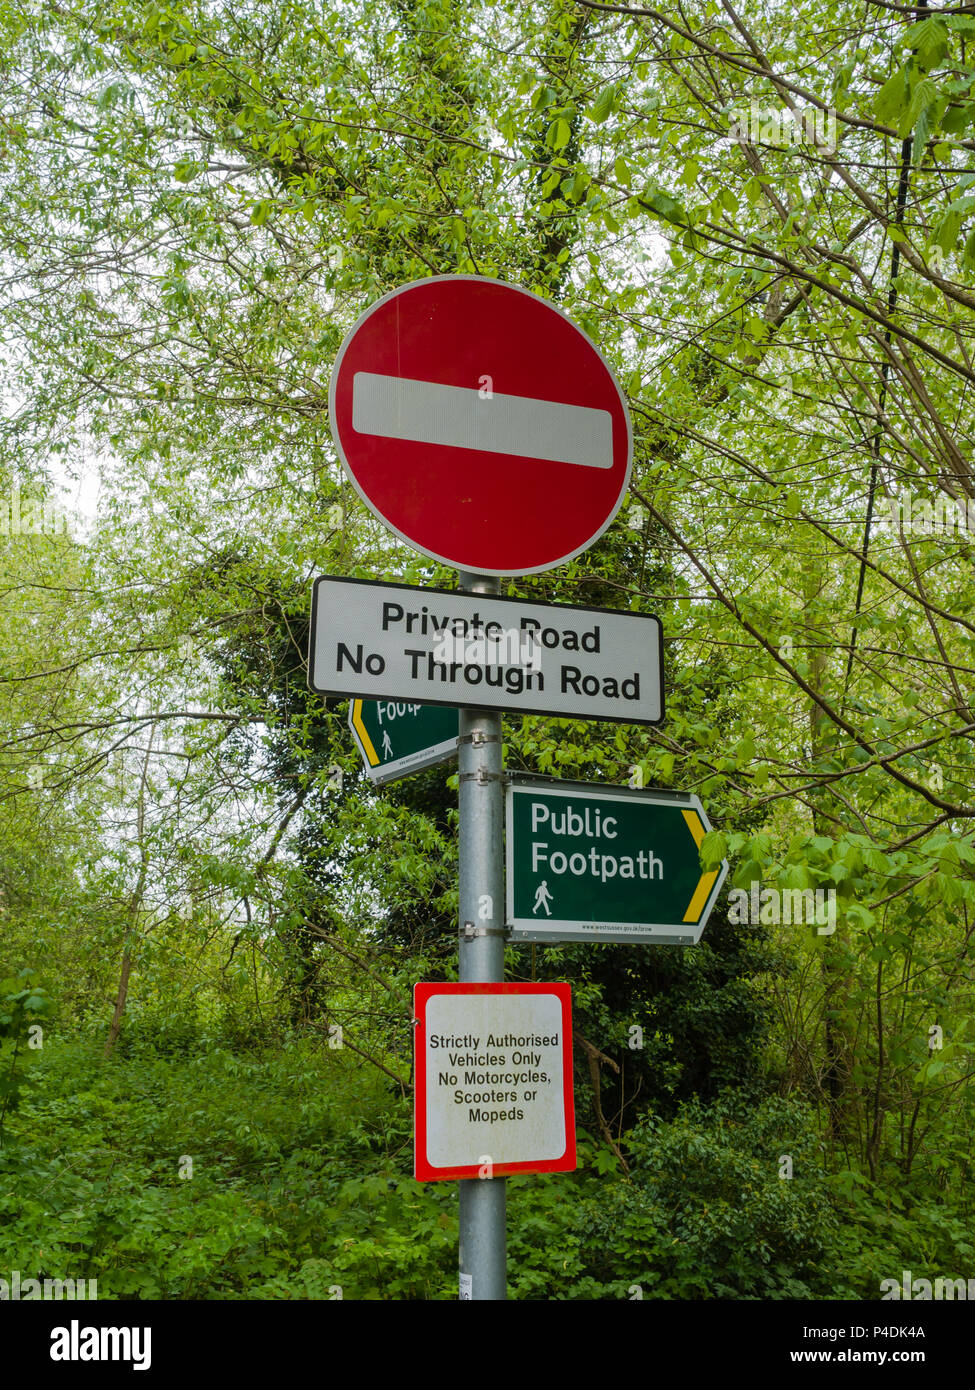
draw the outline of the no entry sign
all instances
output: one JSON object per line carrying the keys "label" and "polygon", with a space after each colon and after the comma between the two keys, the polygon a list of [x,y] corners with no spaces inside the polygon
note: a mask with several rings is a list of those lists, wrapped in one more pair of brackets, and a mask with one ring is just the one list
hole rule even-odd
{"label": "no entry sign", "polygon": [[338,452],[359,494],[376,515],[399,536],[429,556],[461,569],[484,574],[519,575],[547,570],[578,555],[603,533],[621,504],[631,474],[632,436],[626,402],[611,370],[587,335],[554,305],[519,287],[475,276],[452,275],[412,282],[381,298],[360,317],[340,348],[330,385],[330,423]]}
{"label": "no entry sign", "polygon": [[414,987],[415,1027],[415,1175],[420,1181],[498,1177],[506,1174],[573,1170],[576,1166],[572,1073],[571,1005],[569,984],[419,983]]}

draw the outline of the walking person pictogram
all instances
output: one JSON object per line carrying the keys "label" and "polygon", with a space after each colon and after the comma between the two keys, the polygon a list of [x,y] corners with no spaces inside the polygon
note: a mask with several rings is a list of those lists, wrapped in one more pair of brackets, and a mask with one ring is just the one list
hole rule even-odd
{"label": "walking person pictogram", "polygon": [[393,749],[388,730],[383,732],[383,739],[382,752],[384,757],[389,757],[393,754]]}
{"label": "walking person pictogram", "polygon": [[547,916],[551,916],[551,911],[549,904],[553,899],[547,885],[547,881],[543,881],[536,890],[535,901],[533,909],[533,915],[539,911],[539,908],[544,908]]}

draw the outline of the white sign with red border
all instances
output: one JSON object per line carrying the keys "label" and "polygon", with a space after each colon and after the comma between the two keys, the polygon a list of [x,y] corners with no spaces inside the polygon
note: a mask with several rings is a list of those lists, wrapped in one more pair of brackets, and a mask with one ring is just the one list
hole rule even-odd
{"label": "white sign with red border", "polygon": [[419,983],[414,986],[415,1032],[415,1176],[420,1181],[486,1178],[519,1173],[569,1171],[577,1167],[572,1079],[571,995],[569,984]]}
{"label": "white sign with red border", "polygon": [[446,275],[415,281],[395,289],[368,308],[346,336],[337,357],[329,388],[330,425],[338,453],[354,486],[371,510],[397,535],[432,558],[463,570],[491,575],[522,575],[546,570],[578,556],[606,530],[624,498],[631,471],[632,432],[626,400],[609,365],[589,337],[556,306],[525,289],[481,276]]}

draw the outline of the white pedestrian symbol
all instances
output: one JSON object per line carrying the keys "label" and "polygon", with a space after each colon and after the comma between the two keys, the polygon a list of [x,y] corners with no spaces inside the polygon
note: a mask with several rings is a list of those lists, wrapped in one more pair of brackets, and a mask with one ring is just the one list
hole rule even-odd
{"label": "white pedestrian symbol", "polygon": [[547,885],[547,881],[543,881],[536,890],[535,901],[533,909],[533,915],[537,913],[540,908],[544,908],[547,915],[551,917],[551,911],[548,903],[552,900],[552,895]]}
{"label": "white pedestrian symbol", "polygon": [[388,731],[384,731],[382,751],[384,757],[388,757],[392,755],[393,750]]}

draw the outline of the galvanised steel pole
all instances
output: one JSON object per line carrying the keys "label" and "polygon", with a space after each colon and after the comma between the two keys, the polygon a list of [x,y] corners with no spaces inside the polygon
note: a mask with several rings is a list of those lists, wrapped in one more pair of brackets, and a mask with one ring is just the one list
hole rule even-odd
{"label": "galvanised steel pole", "polygon": [[[504,977],[504,889],[502,847],[503,806],[501,714],[463,708],[459,712],[459,961],[461,982],[502,982]],[[459,1182],[459,1265],[462,1297],[477,1301],[506,1299],[506,1179],[486,1177]],[[495,577],[460,572],[460,588],[471,593],[498,594],[501,582]]]}

